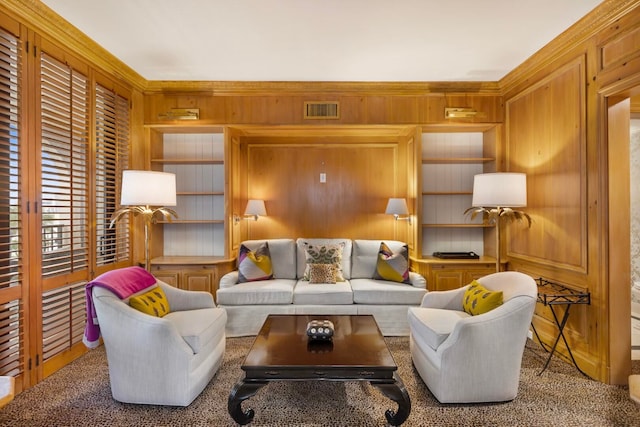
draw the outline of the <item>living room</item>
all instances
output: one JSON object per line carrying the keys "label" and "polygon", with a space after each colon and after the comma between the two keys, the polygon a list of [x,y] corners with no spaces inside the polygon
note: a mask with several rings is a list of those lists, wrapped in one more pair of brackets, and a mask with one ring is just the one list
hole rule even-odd
{"label": "living room", "polygon": [[[24,105],[38,105],[40,55],[67,66],[122,98],[129,112],[127,156],[117,156],[119,169],[163,169],[168,162],[163,162],[157,148],[167,134],[211,134],[220,141],[225,180],[221,189],[207,189],[216,215],[211,224],[213,244],[204,276],[191,275],[203,266],[184,261],[171,263],[163,259],[185,251],[185,245],[167,245],[169,238],[190,225],[183,204],[175,225],[155,224],[152,230],[153,271],[161,278],[181,283],[193,276],[195,285],[215,293],[220,277],[233,268],[241,242],[251,239],[312,237],[398,240],[408,243],[413,270],[427,278],[428,290],[437,290],[441,263],[432,259],[427,214],[431,193],[423,181],[426,163],[422,149],[429,134],[480,134],[489,153],[483,171],[521,172],[527,174],[527,213],[534,219],[531,228],[511,223],[496,247],[492,230],[483,231],[480,239],[485,258],[456,265],[451,274],[464,282],[467,274],[495,271],[496,257],[503,268],[564,284],[590,294],[590,304],[573,307],[564,332],[578,364],[592,379],[605,384],[626,386],[631,369],[631,287],[640,278],[632,266],[632,226],[629,129],[632,115],[640,112],[640,64],[636,36],[640,23],[637,1],[606,1],[497,81],[413,82],[198,81],[146,80],[39,1],[8,1],[0,5],[1,27],[30,49],[21,64]],[[5,322],[20,317],[19,326],[11,328],[11,347],[19,335],[19,351],[6,356],[4,375],[15,375],[18,394],[42,382],[74,360],[88,355],[80,339],[83,284],[106,271],[135,264],[145,258],[142,221],[135,219],[116,227],[115,236],[128,238],[123,254],[111,259],[99,253],[100,236],[110,237],[109,217],[92,211],[103,233],[90,232],[86,267],[43,276],[44,248],[26,238],[43,234],[45,220],[28,213],[41,200],[38,152],[34,148],[22,157],[24,196],[20,201],[23,236],[20,280],[0,288]],[[533,323],[542,341],[552,345],[558,330],[549,307],[538,304]],[[19,118],[22,138],[38,140],[42,132],[40,114],[25,107]],[[405,198],[412,221],[396,221],[384,213],[388,198]],[[49,309],[66,298],[72,308],[64,326],[45,326]],[[339,115],[322,118],[305,118],[305,102],[339,106]],[[242,218],[248,200],[264,200],[267,215],[253,221]],[[111,201],[88,186],[87,196],[96,208]],[[466,118],[447,118],[446,108],[463,108],[474,113]],[[186,109],[197,110],[197,120],[172,117]],[[91,127],[86,135],[100,154],[100,146]],[[60,344],[56,337],[74,329],[73,337]],[[558,347],[561,358],[570,359],[563,341]]]}

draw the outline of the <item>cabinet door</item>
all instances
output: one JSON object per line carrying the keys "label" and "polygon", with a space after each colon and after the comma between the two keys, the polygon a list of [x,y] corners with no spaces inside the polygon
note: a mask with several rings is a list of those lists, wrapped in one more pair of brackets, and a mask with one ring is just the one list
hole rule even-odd
{"label": "cabinet door", "polygon": [[467,284],[474,280],[485,276],[491,274],[495,272],[495,266],[485,268],[481,269],[469,270],[465,272],[464,280],[464,284]]}
{"label": "cabinet door", "polygon": [[439,291],[450,290],[460,288],[463,284],[463,270],[446,269],[434,267],[432,274],[433,283],[435,284],[435,290]]}
{"label": "cabinet door", "polygon": [[211,272],[206,272],[204,271],[200,272],[188,271],[183,273],[183,284],[182,288],[191,291],[202,291],[211,292],[212,291],[213,275]]}
{"label": "cabinet door", "polygon": [[162,281],[172,286],[179,288],[180,286],[180,271],[160,270],[152,270],[151,272],[157,279]]}

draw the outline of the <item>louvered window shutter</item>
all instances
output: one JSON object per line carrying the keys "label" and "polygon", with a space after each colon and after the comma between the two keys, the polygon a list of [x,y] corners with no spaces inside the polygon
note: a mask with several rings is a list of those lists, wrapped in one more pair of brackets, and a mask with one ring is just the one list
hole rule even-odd
{"label": "louvered window shutter", "polygon": [[86,311],[84,297],[84,287],[88,278],[89,258],[89,204],[88,181],[89,87],[87,77],[43,52],[41,56],[41,183],[42,205],[41,210],[42,252],[42,271],[43,289],[49,289],[42,294],[42,359],[46,361],[82,340]]}
{"label": "louvered window shutter", "polygon": [[96,190],[96,236],[97,242],[96,263],[100,266],[128,260],[130,256],[130,245],[128,221],[127,215],[122,218],[111,229],[110,224],[111,217],[119,204],[118,198],[122,171],[128,167],[129,129],[129,103],[127,99],[97,83],[96,90],[96,172],[95,180]]}
{"label": "louvered window shutter", "polygon": [[[18,38],[12,34],[0,29],[0,296],[4,290],[11,294],[10,289],[23,284],[23,228],[21,206],[22,194],[21,169],[20,171],[21,152],[19,126],[19,114],[21,57]],[[16,376],[24,371],[21,354],[24,330],[22,300],[3,297],[0,303],[0,375]]]}

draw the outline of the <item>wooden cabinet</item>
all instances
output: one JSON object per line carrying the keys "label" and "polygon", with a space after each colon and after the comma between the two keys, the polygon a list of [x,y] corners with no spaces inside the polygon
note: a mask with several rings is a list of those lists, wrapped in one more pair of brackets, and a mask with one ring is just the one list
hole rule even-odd
{"label": "wooden cabinet", "polygon": [[151,260],[151,272],[157,278],[171,285],[185,290],[210,292],[215,299],[219,281],[222,276],[235,268],[235,260],[222,257],[163,256],[155,258]]}
{"label": "wooden cabinet", "polygon": [[[472,204],[474,175],[496,171],[499,146],[500,126],[495,124],[477,125],[467,125],[442,125],[424,126],[422,130],[422,152],[419,184],[421,197],[418,201],[421,222],[418,242],[420,246],[420,253],[425,265],[423,275],[427,278],[430,290],[443,290],[456,288],[467,284],[474,278],[495,272],[495,259],[494,226],[485,224],[481,215],[472,220],[465,212]],[[474,252],[480,256],[480,260],[443,260],[432,256],[436,252]]]}
{"label": "wooden cabinet", "polygon": [[441,291],[459,288],[468,284],[473,280],[484,276],[496,272],[495,260],[491,257],[482,257],[477,260],[443,260],[432,257],[428,257],[420,260],[413,260],[414,269],[424,276],[427,281],[427,289],[430,291]]}

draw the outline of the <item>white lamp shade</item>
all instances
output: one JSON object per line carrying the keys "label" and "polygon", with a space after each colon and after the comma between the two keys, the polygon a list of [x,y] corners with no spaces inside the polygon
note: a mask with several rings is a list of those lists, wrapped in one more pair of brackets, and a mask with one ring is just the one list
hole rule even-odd
{"label": "white lamp shade", "polygon": [[264,200],[250,199],[247,203],[244,215],[249,216],[249,215],[262,216],[267,216]]}
{"label": "white lamp shade", "polygon": [[396,215],[408,215],[409,213],[407,205],[405,198],[389,198],[385,213],[385,214]]}
{"label": "white lamp shade", "polygon": [[125,206],[129,205],[138,206],[176,206],[176,179],[175,174],[155,171],[131,170],[123,171],[121,195],[121,205]]}
{"label": "white lamp shade", "polygon": [[495,173],[479,174],[474,176],[474,181],[472,203],[472,207],[526,207],[527,200],[526,173],[502,173]]}

